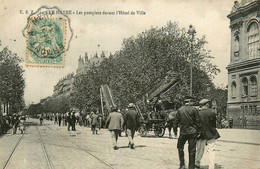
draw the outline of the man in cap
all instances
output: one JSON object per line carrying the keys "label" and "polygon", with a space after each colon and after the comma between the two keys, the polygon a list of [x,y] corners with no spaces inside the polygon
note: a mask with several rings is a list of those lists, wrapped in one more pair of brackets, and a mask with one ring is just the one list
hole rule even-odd
{"label": "man in cap", "polygon": [[126,133],[128,137],[129,141],[128,147],[129,145],[131,149],[134,149],[134,140],[133,142],[135,132],[138,128],[139,124],[138,124],[139,122],[139,118],[138,113],[135,109],[135,105],[132,103],[131,102],[128,106],[128,109],[125,114],[124,119],[124,125],[126,128]]}
{"label": "man in cap", "polygon": [[174,134],[177,135],[177,127],[180,126],[180,137],[179,135],[177,146],[179,155],[180,165],[180,169],[185,169],[184,152],[184,146],[187,140],[189,144],[188,148],[189,156],[189,169],[194,169],[195,167],[196,144],[197,138],[200,132],[201,123],[200,122],[198,111],[197,109],[193,107],[194,102],[193,98],[188,97],[190,98],[185,99],[184,102],[185,105],[179,108],[176,115],[174,122]]}
{"label": "man in cap", "polygon": [[212,106],[211,100],[210,102],[208,99],[202,99],[199,103],[201,106],[201,108],[199,112],[199,116],[202,124],[201,129],[201,134],[197,141],[196,146],[197,150],[196,153],[196,157],[195,164],[196,168],[200,168],[200,162],[203,156],[205,147],[208,153],[209,163],[209,169],[214,169],[215,153],[215,140],[220,137],[218,132],[216,128],[216,118],[215,113],[214,113],[211,108]]}
{"label": "man in cap", "polygon": [[106,121],[106,126],[108,127],[111,134],[112,142],[113,142],[114,150],[118,150],[117,143],[118,138],[119,134],[123,127],[123,122],[124,122],[122,114],[118,112],[116,107],[114,107],[113,106],[112,111],[109,115]]}

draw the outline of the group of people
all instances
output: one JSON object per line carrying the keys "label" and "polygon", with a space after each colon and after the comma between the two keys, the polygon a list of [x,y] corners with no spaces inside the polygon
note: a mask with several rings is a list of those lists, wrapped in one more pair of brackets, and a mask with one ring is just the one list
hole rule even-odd
{"label": "group of people", "polygon": [[179,135],[177,146],[180,163],[180,169],[186,168],[185,164],[184,155],[184,145],[188,140],[189,147],[188,145],[189,159],[189,169],[200,168],[200,162],[203,156],[205,148],[208,153],[209,165],[209,169],[214,169],[215,161],[215,140],[219,138],[220,136],[216,128],[216,118],[215,113],[211,110],[212,102],[207,99],[203,99],[199,102],[200,106],[199,110],[193,106],[195,102],[192,98],[184,100],[185,105],[179,108],[177,112],[176,116],[173,121],[174,134],[177,135],[177,127],[180,127],[180,137]]}
{"label": "group of people", "polygon": [[17,133],[17,129],[19,129],[22,134],[24,132],[26,127],[25,126],[25,122],[27,117],[25,116],[19,116],[18,114],[14,114],[10,116],[11,115],[3,114],[3,116],[0,120],[1,122],[0,124],[1,128],[1,132],[0,134],[6,134],[11,127],[12,131],[12,134],[16,134]]}
{"label": "group of people", "polygon": [[134,149],[134,139],[135,131],[137,131],[139,124],[139,118],[138,113],[135,109],[135,105],[132,103],[130,103],[124,115],[124,116],[120,113],[116,107],[114,107],[113,106],[112,111],[109,115],[106,121],[106,125],[108,128],[110,132],[112,140],[114,150],[118,150],[117,142],[120,134],[124,129],[126,130],[126,134],[129,140],[128,147],[131,147],[129,148]]}

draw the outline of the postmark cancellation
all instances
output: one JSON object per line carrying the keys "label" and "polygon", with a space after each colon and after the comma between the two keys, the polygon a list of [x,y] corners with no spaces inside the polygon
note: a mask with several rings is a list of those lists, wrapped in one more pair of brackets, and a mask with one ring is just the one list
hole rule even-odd
{"label": "postmark cancellation", "polygon": [[51,67],[64,67],[65,63],[65,56],[66,52],[69,48],[69,43],[73,34],[69,25],[69,18],[61,13],[59,9],[55,7],[52,8],[42,7],[27,18],[27,25],[23,32],[23,33],[26,38],[26,52],[25,65],[28,66]]}

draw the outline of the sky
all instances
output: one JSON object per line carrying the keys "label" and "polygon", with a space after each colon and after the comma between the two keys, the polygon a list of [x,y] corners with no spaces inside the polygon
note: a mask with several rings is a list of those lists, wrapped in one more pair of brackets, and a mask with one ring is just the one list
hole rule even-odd
{"label": "sky", "polygon": [[28,14],[21,14],[21,9],[24,13],[27,10],[36,10],[42,6],[46,6],[51,7],[56,6],[61,10],[67,10],[87,12],[88,11],[108,12],[121,11],[144,11],[145,15],[84,15],[69,15],[71,29],[72,27],[73,35],[69,49],[66,53],[65,64],[65,68],[58,68],[26,67],[25,62],[21,63],[25,71],[24,76],[26,85],[25,92],[25,100],[26,104],[37,103],[42,99],[52,95],[55,84],[63,77],[72,72],[76,71],[78,64],[78,56],[83,56],[86,51],[90,56],[97,52],[106,51],[107,54],[120,50],[124,38],[136,35],[152,27],[162,27],[169,21],[178,22],[180,27],[187,29],[191,23],[195,28],[197,33],[196,36],[200,38],[205,35],[208,43],[205,47],[211,51],[211,55],[215,57],[212,61],[221,71],[213,81],[216,86],[227,86],[227,72],[226,68],[230,61],[230,37],[229,20],[226,16],[229,14],[234,3],[234,0],[149,0],[140,1],[134,0],[130,1],[122,0],[84,0],[76,0],[72,1],[66,0],[39,0],[31,1],[25,0],[21,1],[17,0],[0,0],[0,37],[1,43],[0,50],[6,46],[19,56],[25,60],[26,46],[26,39],[21,32],[26,27]]}

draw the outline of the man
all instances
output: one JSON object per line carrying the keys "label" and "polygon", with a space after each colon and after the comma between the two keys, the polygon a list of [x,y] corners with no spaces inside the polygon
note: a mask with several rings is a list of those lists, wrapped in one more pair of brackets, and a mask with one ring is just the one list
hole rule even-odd
{"label": "man", "polygon": [[75,124],[76,126],[76,119],[75,112],[73,112],[71,118],[72,131],[76,131]]}
{"label": "man", "polygon": [[113,144],[113,146],[114,150],[118,150],[117,143],[118,138],[119,134],[122,129],[123,125],[124,122],[123,117],[121,113],[117,112],[117,108],[113,106],[112,111],[109,115],[106,121],[106,128],[108,125],[109,131],[110,131]]}
{"label": "man", "polygon": [[126,133],[128,137],[129,141],[128,147],[129,145],[131,149],[134,149],[134,140],[133,142],[135,131],[138,130],[139,122],[139,118],[138,113],[135,109],[135,105],[132,103],[131,102],[128,106],[128,109],[125,114],[124,121],[124,125],[126,128]]}
{"label": "man", "polygon": [[70,127],[72,124],[72,119],[70,111],[67,116],[68,130],[69,131],[70,131]]}
{"label": "man", "polygon": [[16,134],[19,123],[19,119],[18,115],[14,114],[13,113],[12,120],[12,125],[13,131],[12,129],[12,134]]}
{"label": "man", "polygon": [[209,169],[214,169],[215,153],[215,140],[220,137],[218,132],[216,128],[216,118],[215,114],[212,110],[211,108],[212,104],[208,99],[203,99],[198,103],[202,106],[199,112],[199,116],[202,124],[201,129],[201,134],[197,141],[196,147],[197,147],[196,157],[196,161],[195,162],[196,168],[200,168],[200,162],[203,156],[205,147],[208,153],[209,163]]}
{"label": "man", "polygon": [[233,126],[233,118],[231,116],[228,121],[229,127],[230,128],[234,127]]}
{"label": "man", "polygon": [[42,125],[43,121],[43,115],[41,115],[39,119],[40,121],[40,125]]}
{"label": "man", "polygon": [[99,134],[97,132],[97,128],[99,123],[99,119],[98,121],[99,117],[96,113],[92,112],[91,121],[91,126],[92,134],[96,134],[94,133]]}
{"label": "man", "polygon": [[60,127],[61,125],[62,117],[60,112],[58,115],[58,123]]}
{"label": "man", "polygon": [[195,102],[190,98],[184,100],[185,105],[179,108],[176,115],[174,122],[174,134],[177,135],[177,127],[180,126],[180,137],[179,135],[177,146],[179,155],[180,165],[180,169],[184,169],[185,167],[184,154],[184,146],[187,140],[189,144],[188,150],[189,154],[189,169],[194,169],[195,167],[196,144],[197,138],[200,132],[200,125],[201,127],[198,111],[196,108],[192,106]]}

